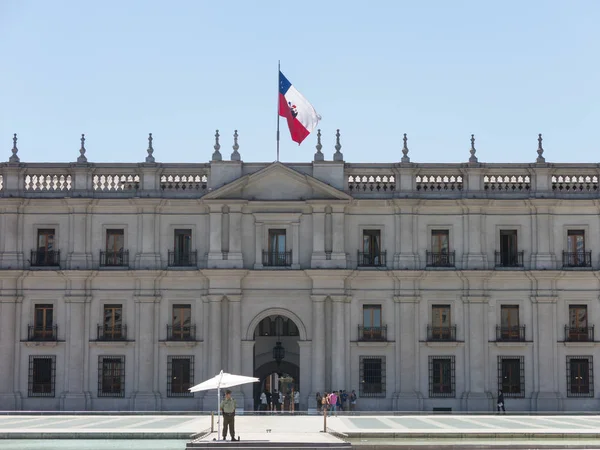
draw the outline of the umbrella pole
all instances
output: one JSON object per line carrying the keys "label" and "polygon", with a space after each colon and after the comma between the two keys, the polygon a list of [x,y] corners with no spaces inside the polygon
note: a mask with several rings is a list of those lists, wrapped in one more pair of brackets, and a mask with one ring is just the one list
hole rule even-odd
{"label": "umbrella pole", "polygon": [[220,440],[220,434],[221,436],[220,429],[220,387],[218,387],[217,409],[218,413],[218,433],[217,440]]}

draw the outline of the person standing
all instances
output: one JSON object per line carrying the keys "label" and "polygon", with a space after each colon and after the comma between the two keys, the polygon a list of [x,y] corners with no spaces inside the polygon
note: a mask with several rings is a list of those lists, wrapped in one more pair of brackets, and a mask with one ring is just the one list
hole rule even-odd
{"label": "person standing", "polygon": [[350,395],[350,411],[354,412],[356,408],[357,400],[357,396],[355,390],[352,390],[351,394]]}
{"label": "person standing", "polygon": [[331,391],[333,392],[329,395],[330,415],[331,416],[333,412],[333,415],[335,415],[337,402],[337,396],[335,391]]}
{"label": "person standing", "polygon": [[261,393],[260,400],[260,411],[264,414],[266,414],[267,408],[267,395],[266,391],[264,391]]}
{"label": "person standing", "polygon": [[504,398],[502,390],[500,390],[498,395],[497,404],[497,411],[500,412],[501,408],[504,413],[506,412],[505,407]]}
{"label": "person standing", "polygon": [[316,399],[317,411],[319,414],[322,410],[322,403],[323,399],[319,391],[316,394]]}
{"label": "person standing", "polygon": [[231,390],[226,390],[225,399],[221,402],[220,409],[223,415],[224,422],[223,423],[223,431],[222,435],[224,440],[226,440],[227,432],[228,428],[232,441],[235,441],[235,413],[237,405],[235,400],[231,396]]}
{"label": "person standing", "polygon": [[293,403],[294,407],[293,411],[297,411],[299,410],[299,406],[300,396],[298,389],[293,392]]}

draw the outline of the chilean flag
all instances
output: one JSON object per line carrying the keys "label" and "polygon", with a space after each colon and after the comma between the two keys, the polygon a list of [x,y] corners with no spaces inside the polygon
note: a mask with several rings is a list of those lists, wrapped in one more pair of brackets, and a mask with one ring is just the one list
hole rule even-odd
{"label": "chilean flag", "polygon": [[317,113],[313,106],[296,90],[284,75],[279,71],[279,115],[286,118],[290,131],[292,140],[300,144],[314,129],[321,118]]}

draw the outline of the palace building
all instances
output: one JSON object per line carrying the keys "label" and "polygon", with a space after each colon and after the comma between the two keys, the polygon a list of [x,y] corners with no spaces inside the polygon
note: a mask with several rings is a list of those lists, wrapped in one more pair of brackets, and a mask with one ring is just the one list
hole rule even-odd
{"label": "palace building", "polygon": [[155,410],[160,411],[215,410],[215,394],[189,393],[188,388],[223,371],[259,377],[262,382],[233,390],[241,408],[256,410],[260,391],[299,389],[301,410],[315,411],[315,392],[356,389],[359,410],[440,411],[495,411],[498,391],[503,390],[508,411],[597,411],[600,407],[593,371],[600,360],[600,341],[595,336],[595,324],[600,324],[600,168],[598,164],[554,164],[545,162],[541,140],[530,164],[478,162],[473,139],[468,163],[422,164],[409,161],[407,139],[396,163],[345,163],[338,134],[332,160],[326,160],[319,140],[312,163],[254,163],[241,161],[236,131],[231,159],[223,161],[218,136],[210,163],[163,164],[155,161],[151,135],[145,163],[91,163],[86,158],[83,136],[79,158],[73,163],[21,163],[15,137],[10,161],[0,165],[0,363],[0,410]]}

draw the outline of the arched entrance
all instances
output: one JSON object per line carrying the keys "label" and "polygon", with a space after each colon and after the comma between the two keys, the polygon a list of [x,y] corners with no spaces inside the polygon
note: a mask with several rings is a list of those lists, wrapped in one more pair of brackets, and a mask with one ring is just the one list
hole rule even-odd
{"label": "arched entrance", "polygon": [[273,404],[277,406],[280,392],[284,399],[283,405],[279,405],[279,410],[290,410],[292,399],[292,393],[298,390],[300,385],[300,351],[298,343],[300,339],[300,331],[296,323],[286,315],[273,313],[262,318],[255,327],[253,336],[255,341],[254,348],[254,376],[260,379],[260,383],[255,383],[253,393],[255,410],[259,409],[261,392],[266,392],[268,397],[270,396]]}

